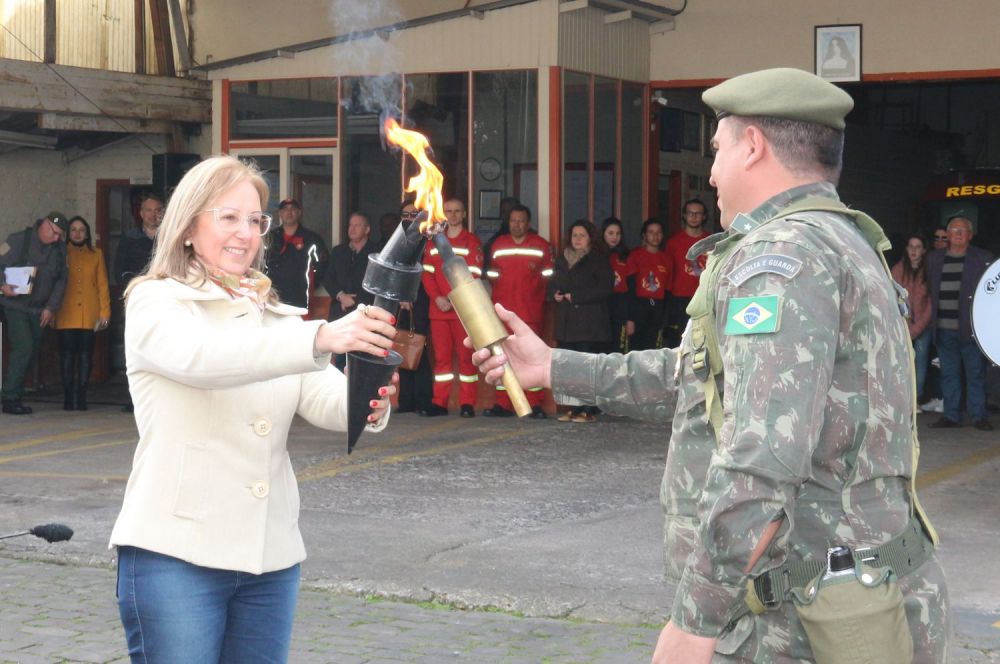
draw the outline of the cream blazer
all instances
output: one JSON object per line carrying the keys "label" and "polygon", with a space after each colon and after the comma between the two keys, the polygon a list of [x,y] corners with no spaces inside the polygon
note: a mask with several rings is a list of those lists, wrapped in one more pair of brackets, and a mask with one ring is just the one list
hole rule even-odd
{"label": "cream blazer", "polygon": [[[285,305],[267,306],[263,313],[248,298],[233,298],[211,282],[197,289],[168,279],[145,281],[134,288],[127,302],[125,337],[127,374],[140,436],[119,517],[111,535],[110,546],[130,545],[169,555],[200,566],[259,574],[286,568],[306,559],[303,541],[298,528],[299,498],[297,483],[286,447],[289,428],[296,412],[315,426],[340,432],[347,428],[347,383],[344,375],[330,364],[330,354],[313,357],[314,337],[323,321],[302,321],[303,310]],[[388,417],[368,428],[381,431]],[[331,437],[331,444],[344,444],[342,437]]]}

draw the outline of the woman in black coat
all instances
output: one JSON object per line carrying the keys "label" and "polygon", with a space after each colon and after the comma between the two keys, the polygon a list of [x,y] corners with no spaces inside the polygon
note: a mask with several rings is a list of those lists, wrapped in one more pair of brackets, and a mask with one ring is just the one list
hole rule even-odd
{"label": "woman in black coat", "polygon": [[[560,348],[594,353],[602,352],[612,340],[609,305],[614,284],[614,275],[598,233],[593,224],[586,220],[578,220],[569,229],[566,247],[556,261],[553,275],[548,286],[549,296],[555,303],[555,336]],[[561,421],[589,422],[594,420],[595,407],[574,406],[570,412],[560,417]]]}

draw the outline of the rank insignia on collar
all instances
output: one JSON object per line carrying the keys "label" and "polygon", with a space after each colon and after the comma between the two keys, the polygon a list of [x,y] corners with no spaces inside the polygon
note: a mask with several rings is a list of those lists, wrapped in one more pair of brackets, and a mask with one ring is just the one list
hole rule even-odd
{"label": "rank insignia on collar", "polygon": [[776,332],[779,328],[780,320],[781,298],[775,295],[766,295],[753,297],[733,298],[728,301],[728,310],[724,334],[729,335],[764,334]]}

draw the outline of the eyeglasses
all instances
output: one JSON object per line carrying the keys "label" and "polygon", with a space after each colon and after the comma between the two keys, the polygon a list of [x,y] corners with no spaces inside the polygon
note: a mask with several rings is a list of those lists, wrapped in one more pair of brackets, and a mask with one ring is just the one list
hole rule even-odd
{"label": "eyeglasses", "polygon": [[935,235],[934,238],[935,241],[945,241],[948,239],[947,235]]}
{"label": "eyeglasses", "polygon": [[417,211],[405,211],[400,213],[400,217],[403,219],[414,219],[418,216],[419,212]]}
{"label": "eyeglasses", "polygon": [[241,225],[245,219],[251,231],[261,236],[266,235],[271,226],[273,216],[260,212],[250,212],[244,217],[238,210],[231,208],[213,208],[204,210],[198,213],[212,212],[215,223],[226,232],[234,232],[240,229]]}

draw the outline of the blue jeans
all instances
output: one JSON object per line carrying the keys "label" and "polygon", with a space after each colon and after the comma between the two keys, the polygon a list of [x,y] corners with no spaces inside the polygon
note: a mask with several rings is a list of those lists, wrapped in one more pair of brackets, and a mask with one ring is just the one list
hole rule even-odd
{"label": "blue jeans", "polygon": [[298,564],[286,569],[257,575],[248,573],[200,567],[169,556],[130,546],[119,546],[118,551],[118,577],[117,592],[120,616],[124,627],[131,661],[152,664],[282,663],[287,662],[301,569]]}
{"label": "blue jeans", "polygon": [[931,340],[931,334],[930,330],[926,330],[913,341],[915,363],[916,391],[918,402],[922,398],[925,386],[929,362],[929,355]]}
{"label": "blue jeans", "polygon": [[962,392],[962,377],[963,367],[965,373],[966,409],[974,421],[987,419],[985,392],[985,373],[983,357],[974,340],[962,341],[957,331],[937,329],[935,341],[941,363],[941,386],[944,403],[944,417],[956,422],[962,422],[961,400]]}

